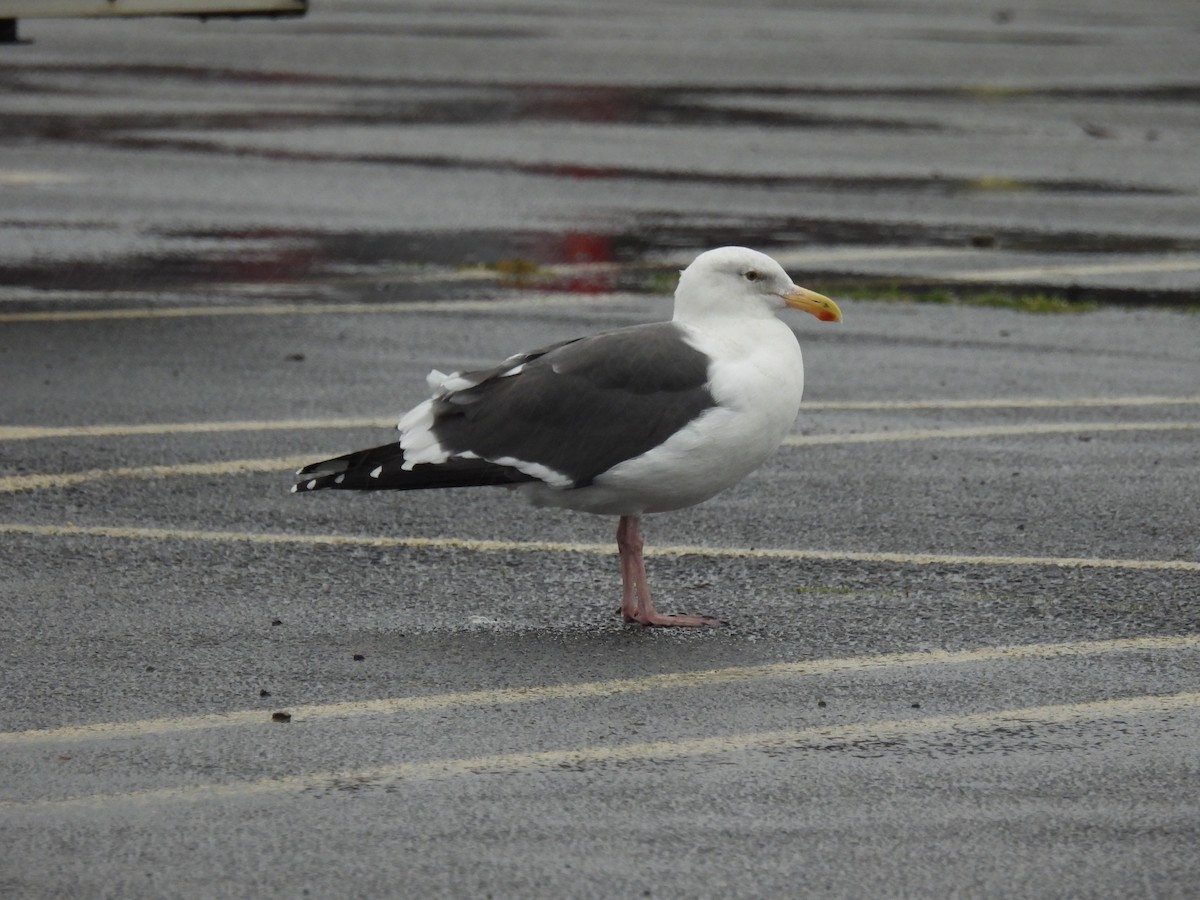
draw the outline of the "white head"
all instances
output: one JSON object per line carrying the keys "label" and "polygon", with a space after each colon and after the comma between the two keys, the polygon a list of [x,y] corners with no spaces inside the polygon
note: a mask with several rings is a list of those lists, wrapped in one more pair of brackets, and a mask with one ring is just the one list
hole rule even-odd
{"label": "white head", "polygon": [[771,315],[788,306],[805,310],[823,321],[841,321],[841,313],[834,301],[821,295],[797,286],[777,262],[763,253],[744,247],[726,246],[701,253],[682,273],[675,294],[675,319],[684,321],[707,317],[751,317]]}

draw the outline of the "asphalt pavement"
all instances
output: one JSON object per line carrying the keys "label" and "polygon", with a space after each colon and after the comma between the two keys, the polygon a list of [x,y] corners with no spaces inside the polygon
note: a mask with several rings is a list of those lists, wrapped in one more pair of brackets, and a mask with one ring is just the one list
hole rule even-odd
{"label": "asphalt pavement", "polygon": [[[307,18],[269,21],[22,20],[23,43],[0,48],[0,897],[1193,897],[1200,874],[1200,317],[1199,41],[1194,3],[1042,3],[991,8],[948,2],[813,6],[315,3]],[[793,435],[762,470],[701,507],[646,520],[648,566],[659,609],[717,615],[727,628],[646,630],[621,624],[613,520],[530,508],[501,488],[395,495],[288,494],[295,466],[384,440],[398,413],[422,399],[428,370],[475,367],[559,338],[669,316],[674,272],[704,248],[745,243],[775,254],[799,283],[839,299],[842,325],[789,316],[806,353],[806,402]]]}

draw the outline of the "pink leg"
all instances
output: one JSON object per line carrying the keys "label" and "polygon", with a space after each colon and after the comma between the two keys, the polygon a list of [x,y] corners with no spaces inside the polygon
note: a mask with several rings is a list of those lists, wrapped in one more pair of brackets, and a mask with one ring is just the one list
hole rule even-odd
{"label": "pink leg", "polygon": [[640,531],[640,522],[638,516],[621,516],[617,531],[617,540],[621,563],[622,581],[621,613],[625,622],[635,622],[647,626],[680,627],[712,626],[726,624],[719,619],[700,615],[660,614],[653,608],[644,566],[643,553],[643,541]]}
{"label": "pink leg", "polygon": [[[620,612],[625,622],[635,622],[639,603],[638,590],[639,580],[644,581],[645,577],[641,557],[642,542],[638,530],[636,517],[621,516],[617,531],[617,542],[619,551],[622,581],[622,595]],[[631,549],[629,532],[632,528],[636,549]]]}

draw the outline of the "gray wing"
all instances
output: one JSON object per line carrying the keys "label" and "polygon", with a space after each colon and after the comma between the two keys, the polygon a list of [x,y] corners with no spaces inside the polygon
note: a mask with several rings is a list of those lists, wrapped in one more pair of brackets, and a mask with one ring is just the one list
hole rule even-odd
{"label": "gray wing", "polygon": [[433,432],[442,447],[453,454],[472,453],[486,460],[508,459],[541,465],[569,478],[575,487],[581,487],[620,462],[640,455],[659,445],[715,403],[708,389],[708,357],[687,343],[679,326],[669,322],[621,329],[562,343],[511,358],[495,369],[457,376],[478,383],[435,399]]}

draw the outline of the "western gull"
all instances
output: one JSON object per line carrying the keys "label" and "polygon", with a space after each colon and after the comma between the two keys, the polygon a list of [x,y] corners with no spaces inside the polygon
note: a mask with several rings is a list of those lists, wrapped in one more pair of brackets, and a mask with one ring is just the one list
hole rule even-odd
{"label": "western gull", "polygon": [[407,490],[505,484],[521,490],[532,504],[620,517],[616,535],[622,578],[621,615],[625,621],[651,626],[701,626],[723,624],[709,616],[662,614],[653,607],[645,573],[640,517],[697,505],[741,480],[774,453],[797,416],[804,384],[802,354],[794,332],[775,315],[786,306],[801,309],[824,321],[841,321],[841,312],[831,299],[797,286],[775,259],[746,247],[723,247],[702,253],[680,274],[671,321],[621,328],[512,355],[494,368],[446,375],[435,370],[427,377],[433,395],[399,418],[399,440],[300,468],[293,493],[321,490]]}

